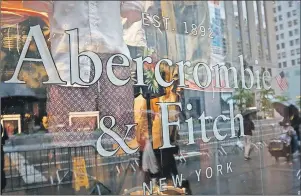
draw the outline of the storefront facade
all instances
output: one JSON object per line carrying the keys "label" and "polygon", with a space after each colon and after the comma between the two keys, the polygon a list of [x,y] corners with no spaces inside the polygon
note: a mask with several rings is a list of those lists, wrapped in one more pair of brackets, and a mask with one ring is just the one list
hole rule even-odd
{"label": "storefront facade", "polygon": [[[245,195],[298,194],[300,190],[300,146],[299,127],[301,123],[300,110],[300,57],[295,66],[282,70],[278,65],[279,60],[276,42],[277,26],[275,22],[275,3],[271,1],[33,1],[6,1],[1,1],[1,82],[0,86],[2,131],[9,137],[4,141],[2,183],[4,193],[21,191],[25,194],[136,194],[141,195],[150,194],[229,195],[240,194]],[[296,7],[301,5],[297,2],[293,2]]]}

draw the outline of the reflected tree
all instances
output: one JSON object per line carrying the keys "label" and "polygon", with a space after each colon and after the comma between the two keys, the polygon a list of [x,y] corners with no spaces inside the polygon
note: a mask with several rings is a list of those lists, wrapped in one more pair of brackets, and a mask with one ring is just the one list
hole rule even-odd
{"label": "reflected tree", "polygon": [[235,105],[237,108],[241,113],[246,110],[246,108],[253,106],[254,102],[254,96],[253,92],[247,89],[244,89],[242,86],[242,81],[239,81],[238,85],[239,89],[238,87],[233,94],[233,96],[229,98],[229,100],[233,100],[236,104]]}
{"label": "reflected tree", "polygon": [[263,113],[263,117],[266,118],[266,116],[271,110],[273,108],[272,103],[270,97],[275,95],[275,93],[274,89],[268,89],[270,90],[263,89],[259,92],[260,94],[260,101],[261,109]]}
{"label": "reflected tree", "polygon": [[281,102],[289,101],[289,100],[288,96],[284,95],[278,95],[274,97]]}

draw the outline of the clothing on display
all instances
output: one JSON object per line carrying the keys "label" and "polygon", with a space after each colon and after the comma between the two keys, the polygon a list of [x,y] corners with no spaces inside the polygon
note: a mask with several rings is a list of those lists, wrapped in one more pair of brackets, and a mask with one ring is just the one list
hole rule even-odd
{"label": "clothing on display", "polygon": [[[49,130],[53,132],[71,130],[76,130],[85,128],[88,126],[92,131],[96,128],[90,125],[96,125],[96,120],[91,117],[86,117],[86,121],[81,121],[76,123],[70,127],[69,124],[69,112],[99,111],[100,111],[100,119],[104,116],[113,116],[116,121],[115,131],[124,135],[126,129],[125,124],[131,124],[134,122],[133,113],[133,106],[134,100],[133,85],[131,81],[123,86],[116,86],[110,82],[106,74],[105,74],[100,78],[99,83],[96,83],[86,88],[76,88],[53,85],[48,88],[48,97],[47,108],[49,117]],[[125,78],[130,74],[130,70],[125,67],[114,67],[113,70],[117,78]],[[110,55],[100,55],[105,63]],[[105,120],[104,123],[109,128],[111,124],[110,120]],[[127,135],[132,138],[134,135],[134,130]],[[104,66],[104,71],[107,71]],[[64,126],[57,126],[62,124]]]}
{"label": "clothing on display", "polygon": [[[124,18],[122,18],[123,30],[123,38],[125,42],[128,46],[139,47],[145,47],[147,46],[147,42],[146,40],[144,27],[142,25],[142,19],[136,22],[132,23],[128,22],[128,20]],[[148,12],[147,11],[150,6],[152,6],[152,1],[142,1],[143,9],[144,12]],[[132,58],[134,58],[133,55]]]}
{"label": "clothing on display", "polygon": [[[53,10],[51,10],[49,14],[51,37],[51,52],[62,80],[67,81],[67,86],[71,86],[70,81],[70,70],[69,39],[69,35],[64,32],[67,30],[78,28],[79,51],[92,51],[99,54],[115,54],[120,53],[130,58],[130,53],[123,39],[123,28],[121,20],[121,15],[130,17],[139,11],[140,17],[135,20],[140,20],[143,6],[142,1],[129,1],[125,3],[118,1],[53,1]],[[79,57],[80,75],[83,81],[88,81],[90,72],[89,58],[85,56]],[[71,85],[75,87],[80,87],[77,85]]]}
{"label": "clothing on display", "polygon": [[[89,127],[91,131],[95,129],[95,118],[88,117],[80,121],[76,121],[72,126],[69,126],[69,112],[77,112],[100,111],[100,119],[104,116],[113,116],[116,121],[116,126],[112,128],[120,134],[124,134],[126,129],[125,125],[134,123],[133,110],[134,95],[132,80],[123,86],[116,86],[110,82],[106,74],[102,74],[98,82],[87,87],[83,87],[70,84],[70,75],[69,36],[65,31],[69,29],[78,28],[79,44],[79,51],[89,50],[99,54],[103,64],[103,73],[106,73],[106,62],[110,56],[117,53],[121,53],[130,58],[130,53],[123,39],[123,31],[120,16],[128,18],[128,22],[134,22],[140,20],[143,7],[142,1],[129,1],[125,2],[113,1],[53,1],[53,9],[49,12],[51,35],[51,51],[59,73],[63,81],[67,81],[67,85],[58,86],[54,84],[48,88],[47,110],[49,117],[49,131],[51,132],[72,130],[73,131]],[[88,82],[92,77],[94,73],[91,60],[85,56],[79,57],[80,75],[83,81]],[[127,68],[114,66],[113,69],[114,74],[121,79],[125,79],[131,74],[131,70]],[[111,124],[110,119],[104,122],[108,128]],[[135,131],[133,130],[128,136],[133,137]],[[81,134],[77,134],[79,139],[84,139]],[[140,18],[136,17],[139,12]],[[68,141],[68,138],[63,139]]]}

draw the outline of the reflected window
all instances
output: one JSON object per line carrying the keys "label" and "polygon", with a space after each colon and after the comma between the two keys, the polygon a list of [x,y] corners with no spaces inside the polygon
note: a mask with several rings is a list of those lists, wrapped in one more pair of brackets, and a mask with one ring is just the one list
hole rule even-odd
{"label": "reflected window", "polygon": [[272,72],[271,68],[268,68],[268,71],[272,77]]}
{"label": "reflected window", "polygon": [[297,29],[294,30],[296,36],[297,35],[299,34],[299,30]]}
{"label": "reflected window", "polygon": [[295,67],[295,60],[293,60],[291,62],[293,67],[294,65]]}
{"label": "reflected window", "polygon": [[294,25],[298,25],[298,22],[295,18],[294,23]]}
{"label": "reflected window", "polygon": [[278,17],[280,22],[281,20],[282,22],[282,15],[280,15]]}
{"label": "reflected window", "polygon": [[284,39],[284,34],[282,32],[280,35],[281,39]]}

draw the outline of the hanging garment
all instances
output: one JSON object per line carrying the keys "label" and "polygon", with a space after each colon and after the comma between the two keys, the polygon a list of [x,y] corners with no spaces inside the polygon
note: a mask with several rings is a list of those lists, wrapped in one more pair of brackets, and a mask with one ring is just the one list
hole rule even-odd
{"label": "hanging garment", "polygon": [[[153,146],[154,149],[157,149],[163,145],[162,140],[162,123],[161,110],[159,107],[159,112],[155,113],[155,117],[154,117],[152,130]],[[175,103],[179,99],[177,94],[172,90],[176,87],[172,86],[171,86],[166,88],[166,95],[159,97],[157,102]],[[162,67],[164,68],[163,69],[166,77],[165,78],[167,82],[169,82],[176,79],[177,77],[177,70],[178,70],[177,66],[170,66],[166,65]],[[168,111],[169,122],[175,121],[178,120],[179,116],[179,110],[177,106],[169,106]],[[177,134],[178,132],[178,128],[174,129],[175,128],[171,126],[169,129],[170,129],[170,136],[171,136],[175,137],[170,139],[173,141],[176,141]],[[156,102],[154,102],[154,106],[155,104]]]}
{"label": "hanging garment", "polygon": [[137,124],[136,128],[136,132],[135,135],[137,139],[137,141],[140,145],[140,150],[143,150],[144,148],[145,143],[145,139],[147,139],[148,135],[148,128],[147,109],[146,101],[141,94],[139,96],[135,98],[134,103],[134,113],[135,123]]}
{"label": "hanging garment", "polygon": [[[47,110],[49,117],[49,132],[55,132],[78,131],[79,134],[73,136],[77,138],[68,138],[68,135],[64,136],[67,138],[57,137],[58,141],[67,143],[74,142],[74,140],[84,140],[89,138],[83,138],[85,134],[80,134],[82,129],[88,127],[92,130],[95,130],[96,120],[94,117],[88,117],[80,121],[76,121],[69,127],[69,112],[100,111],[100,119],[105,116],[112,116],[116,119],[116,124],[113,128],[113,131],[115,131],[121,135],[125,134],[126,129],[125,125],[134,123],[134,119],[133,108],[134,100],[133,85],[132,80],[123,86],[116,86],[110,82],[106,74],[105,74],[100,78],[99,82],[92,85],[86,88],[76,88],[53,85],[48,88]],[[130,70],[125,67],[118,67],[113,67],[113,71],[118,78],[125,78],[130,75]],[[107,55],[100,55],[104,63],[106,63],[110,55],[106,54]],[[128,135],[129,138],[134,138],[135,130],[133,129]],[[111,123],[109,119],[104,121],[105,126],[110,127]],[[104,67],[104,72],[106,72],[106,67]],[[105,136],[104,138],[111,139]],[[92,76],[93,74],[93,68],[92,70]],[[86,136],[90,137],[91,135]]]}
{"label": "hanging garment", "polygon": [[[115,54],[120,53],[126,56],[130,59],[130,53],[123,39],[123,29],[120,17],[122,16],[130,19],[134,22],[140,19],[143,8],[141,1],[130,1],[126,2],[114,1],[53,1],[53,9],[49,13],[51,36],[51,52],[62,80],[67,82],[67,86],[82,87],[78,85],[71,85],[70,80],[70,68],[69,39],[69,35],[64,32],[67,30],[78,28],[78,42],[79,51],[92,51],[101,54]],[[90,77],[90,69],[89,58],[85,56],[79,57],[80,74],[83,81],[88,81]],[[140,15],[140,18],[132,18],[137,15]]]}
{"label": "hanging garment", "polygon": [[158,167],[155,155],[150,141],[148,140],[147,139],[143,154],[142,159],[142,165],[143,171],[147,172],[151,172],[152,174],[156,174],[158,171]]}
{"label": "hanging garment", "polygon": [[[141,15],[142,8],[140,1],[133,1],[123,2],[117,1],[113,2],[109,1],[54,1],[52,8],[49,12],[51,35],[51,52],[62,80],[67,81],[67,85],[61,86],[52,85],[48,89],[47,111],[50,115],[49,122],[49,132],[65,131],[74,131],[85,128],[87,125],[93,131],[94,118],[90,118],[85,119],[81,122],[76,121],[69,127],[69,112],[100,111],[100,117],[111,115],[116,119],[116,125],[113,130],[123,135],[126,129],[125,124],[134,124],[133,111],[133,104],[134,100],[133,85],[132,80],[123,86],[116,86],[109,81],[107,74],[103,74],[97,83],[84,88],[78,85],[71,85],[70,80],[70,74],[69,35],[64,32],[69,29],[78,28],[79,42],[79,48],[80,52],[86,50],[98,53],[102,61],[105,66],[109,56],[115,53],[121,53],[130,58],[129,52],[122,36],[122,24],[120,18],[122,16],[127,18],[132,21],[140,20],[140,18],[133,18],[133,16]],[[83,81],[89,81],[94,73],[92,64],[89,58],[85,56],[79,57],[80,75]],[[130,69],[114,66],[113,71],[116,77],[124,79],[128,77],[131,73]],[[76,133],[75,138],[58,137],[58,140],[84,140],[83,135]],[[104,122],[108,128],[111,124],[109,119]],[[134,129],[128,136],[133,138]],[[103,73],[106,73],[106,66],[103,67]]]}
{"label": "hanging garment", "polygon": [[[132,23],[129,22],[126,18],[122,18],[123,30],[123,38],[125,42],[128,46],[139,47],[146,47],[147,45],[144,26],[142,24],[142,19],[136,22]],[[153,1],[142,1],[143,11],[146,12],[147,12],[149,8],[153,5]],[[132,58],[136,58],[134,57],[132,56]]]}

